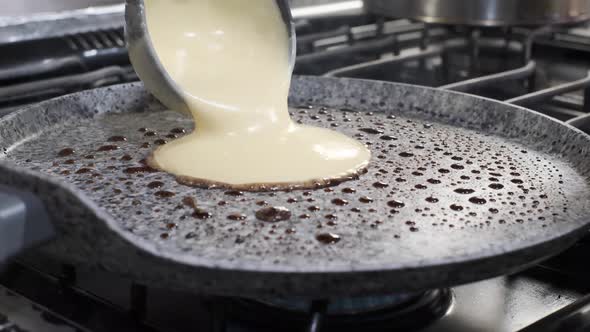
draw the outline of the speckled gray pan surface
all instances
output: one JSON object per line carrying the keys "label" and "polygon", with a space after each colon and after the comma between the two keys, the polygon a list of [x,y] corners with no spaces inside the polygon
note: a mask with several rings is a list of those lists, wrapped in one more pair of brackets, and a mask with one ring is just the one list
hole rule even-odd
{"label": "speckled gray pan surface", "polygon": [[[178,184],[172,175],[150,171],[141,162],[156,145],[192,128],[191,121],[177,113],[162,110],[162,106],[137,85],[125,85],[81,93],[49,101],[0,119],[0,148],[7,149],[0,161],[0,183],[34,191],[44,200],[61,236],[38,252],[74,263],[108,270],[145,283],[200,292],[250,296],[284,295],[310,297],[321,297],[417,290],[455,285],[515,271],[565,249],[588,229],[590,202],[590,138],[572,128],[529,110],[471,96],[407,85],[344,79],[294,78],[290,102],[294,119],[303,123],[329,127],[364,141],[374,152],[370,167],[360,178],[326,189],[258,193],[192,188]],[[271,207],[287,208],[291,218],[271,223],[258,218]]]}

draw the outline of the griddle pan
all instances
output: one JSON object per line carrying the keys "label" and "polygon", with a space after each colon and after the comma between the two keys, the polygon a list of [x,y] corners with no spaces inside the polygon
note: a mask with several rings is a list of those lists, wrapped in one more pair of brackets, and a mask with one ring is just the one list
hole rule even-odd
{"label": "griddle pan", "polygon": [[[220,188],[195,188],[179,185],[171,175],[150,170],[141,162],[155,146],[191,130],[191,119],[165,109],[138,84],[123,85],[84,92],[51,100],[10,114],[0,120],[0,184],[20,192],[31,193],[42,203],[58,236],[35,251],[35,255],[46,255],[71,264],[111,271],[139,282],[188,291],[237,296],[295,296],[319,298],[415,291],[458,285],[521,270],[570,246],[588,230],[590,201],[590,137],[577,129],[527,109],[470,95],[409,85],[339,78],[295,77],[289,102],[295,121],[332,128],[365,142],[374,153],[367,174],[332,187],[273,192],[241,192]],[[274,207],[286,207],[274,220],[264,221]]]}

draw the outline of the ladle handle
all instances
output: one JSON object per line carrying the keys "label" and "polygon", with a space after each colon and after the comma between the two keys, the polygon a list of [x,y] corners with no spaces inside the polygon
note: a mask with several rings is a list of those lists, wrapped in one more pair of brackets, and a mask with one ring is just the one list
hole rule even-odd
{"label": "ladle handle", "polygon": [[0,264],[21,251],[51,239],[55,234],[54,228],[47,214],[43,204],[34,194],[17,190],[4,186],[0,185]]}

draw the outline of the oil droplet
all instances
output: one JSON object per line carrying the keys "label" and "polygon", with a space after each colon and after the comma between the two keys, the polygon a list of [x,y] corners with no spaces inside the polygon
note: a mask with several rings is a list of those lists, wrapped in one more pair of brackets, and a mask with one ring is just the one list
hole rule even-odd
{"label": "oil droplet", "polygon": [[409,157],[413,157],[414,155],[414,154],[407,152],[402,152],[398,155],[401,157],[407,158]]}
{"label": "oil droplet", "polygon": [[373,187],[378,188],[385,188],[389,186],[389,184],[385,182],[379,181],[374,183],[373,182]]}
{"label": "oil droplet", "polygon": [[172,192],[166,191],[159,191],[154,194],[154,195],[160,198],[170,198],[175,196],[176,194]]}
{"label": "oil droplet", "polygon": [[453,204],[449,207],[453,210],[456,211],[462,211],[464,209],[463,206],[457,205],[458,204]]}
{"label": "oil droplet", "polygon": [[405,207],[405,203],[402,202],[398,200],[390,200],[392,201],[388,201],[387,204],[389,207],[396,208],[400,208]]}
{"label": "oil droplet", "polygon": [[316,234],[316,239],[320,242],[324,244],[333,244],[338,243],[341,239],[342,238],[338,235],[333,233],[321,233],[317,235]]}
{"label": "oil droplet", "polygon": [[227,191],[223,194],[227,195],[232,196],[238,197],[236,196],[243,196],[244,193],[242,191],[232,190],[231,191]]}
{"label": "oil droplet", "polygon": [[326,219],[331,220],[336,220],[339,218],[335,215],[333,214],[329,214],[325,216]]}
{"label": "oil droplet", "polygon": [[209,219],[213,217],[212,213],[208,212],[204,210],[196,208],[194,211],[191,215],[192,217],[203,220],[205,219]]}
{"label": "oil droplet", "polygon": [[483,198],[479,197],[471,197],[468,201],[474,204],[482,205],[487,203],[487,200]]}
{"label": "oil droplet", "polygon": [[381,140],[390,141],[398,140],[398,138],[394,136],[388,135],[382,135],[384,136],[380,136],[380,138]]}
{"label": "oil droplet", "polygon": [[441,182],[440,180],[436,179],[428,179],[427,182],[431,184],[440,184]]}
{"label": "oil droplet", "polygon": [[490,208],[489,211],[490,212],[493,214],[495,214],[499,213],[499,210],[495,208]]}
{"label": "oil droplet", "polygon": [[284,207],[268,207],[260,210],[255,213],[256,218],[263,221],[268,222],[278,222],[287,220],[291,218],[292,214],[290,210]]}
{"label": "oil droplet", "polygon": [[382,134],[383,132],[382,130],[371,128],[360,128],[359,131],[370,134]]}
{"label": "oil droplet", "polygon": [[58,152],[58,156],[61,157],[65,157],[73,155],[75,152],[76,151],[72,148],[65,148]]}
{"label": "oil droplet", "polygon": [[356,193],[356,190],[352,188],[346,188],[342,189],[343,194],[344,193],[351,194]]}
{"label": "oil droplet", "polygon": [[362,203],[370,203],[374,201],[371,197],[365,196],[363,196],[359,198],[359,201]]}
{"label": "oil droplet", "polygon": [[167,141],[163,139],[159,139],[157,140],[156,141],[155,139],[154,144],[159,145],[163,145],[167,144]]}
{"label": "oil droplet", "polygon": [[475,192],[475,190],[471,189],[462,188],[458,188],[453,191],[460,194],[471,194]]}
{"label": "oil droplet", "polygon": [[428,196],[425,200],[430,203],[438,203],[439,201],[439,199],[431,196],[429,198]]}
{"label": "oil droplet", "polygon": [[505,187],[501,184],[497,183],[493,183],[489,185],[489,188],[496,190],[499,190],[504,188]]}

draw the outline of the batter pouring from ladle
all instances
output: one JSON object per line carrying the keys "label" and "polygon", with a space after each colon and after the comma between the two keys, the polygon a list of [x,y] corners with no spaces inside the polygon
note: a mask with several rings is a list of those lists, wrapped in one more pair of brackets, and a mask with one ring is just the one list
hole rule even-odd
{"label": "batter pouring from ladle", "polygon": [[[332,130],[295,124],[290,118],[287,101],[293,67],[289,31],[276,0],[145,0],[145,16],[150,39],[159,61],[180,92],[183,100],[195,121],[195,132],[155,149],[149,160],[151,166],[176,175],[184,183],[195,185],[214,185],[255,190],[263,188],[314,187],[355,176],[368,166],[371,154],[364,144]],[[157,82],[146,82],[154,77],[141,74],[147,71],[142,61],[133,61],[136,69],[148,87],[158,86]]]}

